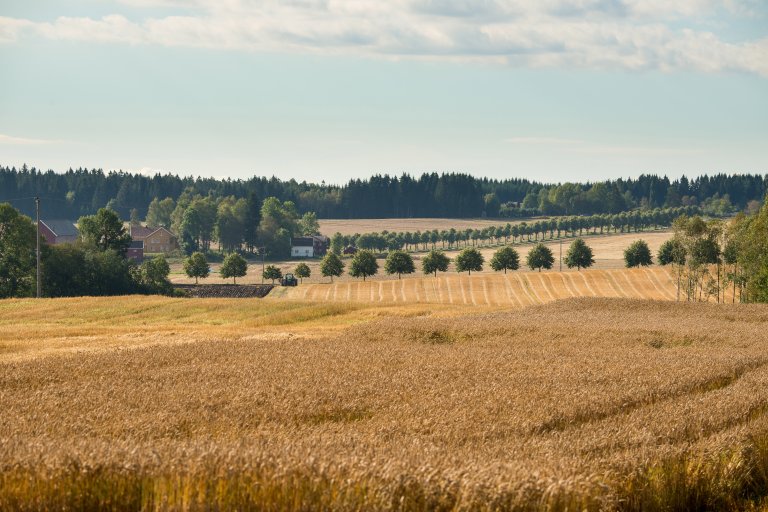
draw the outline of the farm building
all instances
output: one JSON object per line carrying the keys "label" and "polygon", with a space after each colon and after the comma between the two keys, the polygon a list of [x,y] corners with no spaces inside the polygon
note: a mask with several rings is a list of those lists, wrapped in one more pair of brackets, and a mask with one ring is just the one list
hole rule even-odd
{"label": "farm building", "polygon": [[144,253],[144,242],[139,240],[132,240],[128,248],[126,253],[126,257],[131,260],[135,261],[139,263],[143,261]]}
{"label": "farm building", "polygon": [[329,245],[329,241],[328,237],[317,235],[291,238],[291,257],[298,257],[309,258],[323,256],[327,251]]}
{"label": "farm building", "polygon": [[166,254],[176,249],[179,247],[177,239],[174,234],[164,227],[146,227],[138,225],[130,225],[130,233],[132,240],[144,242],[143,249],[145,253],[161,253]]}
{"label": "farm building", "polygon": [[55,245],[65,243],[74,243],[79,238],[79,232],[73,221],[66,220],[40,220],[40,231],[46,242],[50,245]]}

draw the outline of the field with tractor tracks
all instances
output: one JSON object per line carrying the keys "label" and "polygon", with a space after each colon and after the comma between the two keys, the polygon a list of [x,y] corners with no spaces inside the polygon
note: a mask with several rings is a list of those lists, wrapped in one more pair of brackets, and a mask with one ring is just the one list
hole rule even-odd
{"label": "field with tractor tracks", "polygon": [[[611,297],[662,300],[675,300],[677,295],[676,277],[670,268],[656,266],[631,269],[593,270],[554,272],[541,272],[519,271],[506,273],[440,274],[436,277],[429,276],[405,279],[340,281],[332,283],[307,284],[297,287],[279,287],[270,292],[269,299],[387,303],[432,303],[516,307],[525,307],[573,297]],[[726,294],[726,300],[730,300],[730,294]]]}
{"label": "field with tractor tracks", "polygon": [[[680,510],[765,509],[768,467],[768,309],[762,305],[692,304],[622,298],[579,298],[513,309],[497,303],[495,291],[473,292],[459,304],[399,302],[383,300],[354,302],[265,299],[195,299],[128,297],[0,301],[0,510]],[[567,289],[583,278],[595,292],[634,289],[616,274],[573,273],[566,277],[552,274],[485,277],[536,291],[519,295],[522,305],[546,301],[546,290]],[[471,286],[482,286],[482,275]]]}

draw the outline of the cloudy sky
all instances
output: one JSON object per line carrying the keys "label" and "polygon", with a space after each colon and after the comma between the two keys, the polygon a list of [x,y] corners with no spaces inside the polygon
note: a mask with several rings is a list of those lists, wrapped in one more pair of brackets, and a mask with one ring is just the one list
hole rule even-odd
{"label": "cloudy sky", "polygon": [[488,177],[527,177],[545,181],[592,180],[653,172],[674,176],[718,172],[768,172],[768,2],[762,0],[70,0],[0,0],[0,165],[28,164],[58,170],[79,166],[239,178],[260,175],[333,182],[385,172],[461,171]]}

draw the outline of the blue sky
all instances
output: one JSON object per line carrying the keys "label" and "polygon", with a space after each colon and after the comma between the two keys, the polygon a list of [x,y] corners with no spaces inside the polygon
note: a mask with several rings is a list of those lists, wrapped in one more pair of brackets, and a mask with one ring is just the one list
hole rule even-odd
{"label": "blue sky", "polygon": [[634,176],[648,171],[673,176],[720,172],[768,172],[768,6],[761,0],[441,0],[283,0],[134,0],[0,1],[0,165],[28,164],[58,170],[79,166],[237,178],[264,175],[338,183],[376,173],[456,171],[497,178],[522,177],[546,181],[589,180]]}

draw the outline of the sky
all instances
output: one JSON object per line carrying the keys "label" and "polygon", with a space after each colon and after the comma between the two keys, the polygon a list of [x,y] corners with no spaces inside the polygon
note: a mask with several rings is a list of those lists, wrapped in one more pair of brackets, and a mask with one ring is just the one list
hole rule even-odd
{"label": "sky", "polygon": [[253,175],[332,183],[384,173],[462,172],[499,179],[520,177],[548,182],[591,181],[654,173],[673,177],[718,173],[768,173],[768,2],[762,0],[70,0],[0,0],[0,165],[27,165],[59,171],[72,167],[119,169],[132,172],[247,178]]}

